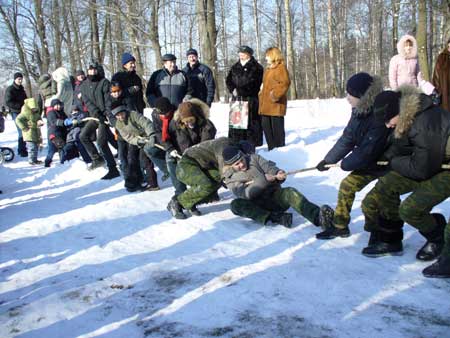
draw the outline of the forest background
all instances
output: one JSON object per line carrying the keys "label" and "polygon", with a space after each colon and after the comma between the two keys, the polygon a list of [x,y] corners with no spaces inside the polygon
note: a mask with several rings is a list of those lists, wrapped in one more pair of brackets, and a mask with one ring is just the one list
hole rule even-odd
{"label": "forest background", "polygon": [[2,104],[4,91],[12,81],[13,72],[19,71],[24,74],[26,90],[29,96],[37,95],[36,82],[40,75],[65,65],[73,75],[77,69],[85,70],[92,60],[99,60],[104,66],[108,77],[121,69],[120,59],[123,52],[130,52],[136,57],[138,72],[145,80],[144,86],[151,74],[162,66],[161,56],[166,53],[175,53],[180,69],[186,62],[185,51],[190,48],[198,49],[200,61],[212,67],[217,84],[216,99],[228,97],[224,79],[230,68],[238,60],[237,49],[239,45],[248,45],[254,49],[256,59],[264,65],[264,52],[267,47],[278,46],[285,55],[292,81],[289,95],[291,99],[342,97],[345,93],[345,82],[351,74],[362,71],[380,75],[387,82],[389,59],[397,53],[396,45],[399,38],[406,33],[416,36],[421,70],[425,79],[431,78],[435,60],[450,36],[450,0],[365,0],[361,1],[343,0],[139,0],[0,0],[0,48],[2,56],[0,60],[0,104]]}

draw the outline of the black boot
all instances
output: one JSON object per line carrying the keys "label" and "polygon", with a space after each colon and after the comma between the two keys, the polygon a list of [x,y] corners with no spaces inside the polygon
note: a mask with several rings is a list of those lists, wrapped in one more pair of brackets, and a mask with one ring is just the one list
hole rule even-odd
{"label": "black boot", "polygon": [[178,201],[176,197],[177,196],[172,197],[172,198],[167,206],[167,209],[172,215],[174,217],[177,219],[185,219],[188,217],[183,213],[183,209],[181,205]]}
{"label": "black boot", "polygon": [[333,224],[332,226],[321,232],[315,235],[317,239],[323,240],[327,240],[336,238],[337,237],[341,237],[345,238],[350,236],[350,231],[348,227],[344,228],[336,228]]}
{"label": "black boot", "polygon": [[318,223],[319,224],[315,224],[319,226],[324,230],[326,230],[329,228],[334,227],[333,222],[334,215],[334,211],[330,206],[326,205],[322,205],[319,210]]}
{"label": "black boot", "polygon": [[417,252],[416,257],[418,260],[425,261],[430,261],[436,259],[440,254],[444,245],[444,230],[446,225],[446,221],[445,217],[441,214],[436,213],[431,215],[435,218],[437,224],[435,229],[433,231],[426,233],[420,232],[427,240],[424,246]]}
{"label": "black boot", "polygon": [[111,167],[106,175],[101,178],[103,180],[110,180],[120,176],[120,174],[117,168],[115,167]]}
{"label": "black boot", "polygon": [[381,217],[380,216],[379,221],[380,230],[375,232],[371,237],[369,241],[369,245],[362,250],[362,254],[368,257],[373,257],[373,258],[385,256],[397,256],[403,254],[403,244],[402,246],[403,232],[402,227],[404,222],[400,220],[396,221],[387,220]]}
{"label": "black boot", "polygon": [[423,270],[422,273],[425,277],[432,278],[450,278],[450,257],[448,256],[440,256],[438,260],[434,263]]}
{"label": "black boot", "polygon": [[105,162],[105,160],[101,157],[100,157],[96,159],[93,159],[91,163],[88,167],[88,170],[93,170],[103,166]]}
{"label": "black boot", "polygon": [[292,213],[276,212],[271,212],[271,213],[268,220],[275,224],[279,224],[284,226],[288,228],[291,228],[292,226]]}

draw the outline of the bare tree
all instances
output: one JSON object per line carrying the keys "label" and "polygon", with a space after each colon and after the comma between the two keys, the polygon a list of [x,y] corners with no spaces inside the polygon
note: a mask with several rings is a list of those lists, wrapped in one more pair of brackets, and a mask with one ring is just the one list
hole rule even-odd
{"label": "bare tree", "polygon": [[97,14],[97,0],[90,0],[89,12],[91,31],[90,29],[91,41],[91,59],[95,59],[99,61],[100,63],[102,62],[101,58],[100,43],[99,34],[99,30]]}
{"label": "bare tree", "polygon": [[256,50],[256,56],[258,60],[261,60],[261,52],[260,48],[261,42],[261,38],[259,21],[258,8],[258,2],[257,0],[253,0],[253,14],[255,30]]}
{"label": "bare tree", "polygon": [[336,63],[334,49],[333,23],[332,20],[333,11],[332,4],[331,0],[327,0],[327,8],[328,16],[327,20],[328,36],[328,43],[330,63],[331,81],[331,95],[335,97],[337,96],[337,78]]}
{"label": "bare tree", "polygon": [[418,3],[419,18],[417,28],[417,36],[418,54],[418,58],[423,78],[428,81],[430,78],[428,61],[427,48],[427,23],[426,0],[419,0]]}
{"label": "bare tree", "polygon": [[311,95],[314,97],[318,97],[320,89],[320,86],[318,76],[317,48],[316,45],[316,23],[314,5],[314,0],[309,0],[309,8],[310,30],[310,52],[311,74]]}
{"label": "bare tree", "polygon": [[59,4],[59,0],[53,0],[52,5],[52,22],[54,42],[55,67],[56,69],[62,65],[62,42],[61,25],[60,21],[61,13]]}
{"label": "bare tree", "polygon": [[391,1],[392,13],[392,56],[396,54],[396,48],[398,40],[398,24],[399,20],[400,4],[400,0],[393,0]]}
{"label": "bare tree", "polygon": [[238,14],[238,43],[240,47],[242,44],[243,21],[243,15],[242,0],[237,0]]}
{"label": "bare tree", "polygon": [[34,0],[34,5],[36,20],[36,28],[37,32],[40,42],[40,47],[38,50],[40,58],[39,69],[41,74],[44,74],[48,72],[50,63],[50,54],[46,34],[46,30],[44,22],[43,10],[42,5],[42,0]]}

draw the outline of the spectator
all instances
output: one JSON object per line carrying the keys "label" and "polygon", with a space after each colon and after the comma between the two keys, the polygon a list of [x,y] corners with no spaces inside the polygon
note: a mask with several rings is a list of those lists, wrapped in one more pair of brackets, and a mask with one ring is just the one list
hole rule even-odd
{"label": "spectator", "polygon": [[444,110],[450,110],[450,39],[448,39],[446,47],[439,55],[436,62],[433,74],[432,82],[440,96],[441,105]]}

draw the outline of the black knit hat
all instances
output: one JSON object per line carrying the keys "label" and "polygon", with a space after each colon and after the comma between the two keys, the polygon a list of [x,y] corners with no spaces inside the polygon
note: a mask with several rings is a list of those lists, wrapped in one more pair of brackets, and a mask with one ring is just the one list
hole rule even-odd
{"label": "black knit hat", "polygon": [[251,56],[252,56],[254,52],[253,49],[248,46],[244,45],[242,45],[241,47],[240,45],[238,52],[242,53],[246,53],[250,55]]}
{"label": "black knit hat", "polygon": [[63,103],[63,102],[56,98],[54,99],[52,99],[50,105],[52,107],[53,107],[58,104],[59,104],[62,108],[64,104]]}
{"label": "black knit hat", "polygon": [[165,97],[160,97],[161,98],[157,98],[155,101],[154,107],[159,110],[162,114],[166,115],[167,114],[175,111],[176,109],[177,108],[173,105],[171,103],[169,99]]}
{"label": "black knit hat", "polygon": [[80,76],[81,75],[85,76],[85,72],[82,70],[77,70],[75,74],[75,76]]}
{"label": "black knit hat", "polygon": [[13,77],[14,81],[15,80],[18,78],[23,78],[23,74],[19,72],[16,72]]}
{"label": "black knit hat", "polygon": [[223,159],[225,164],[227,165],[231,165],[240,160],[244,155],[240,148],[236,146],[228,146],[223,149],[222,154]]}
{"label": "black knit hat", "polygon": [[169,54],[166,54],[162,56],[162,60],[163,62],[168,61],[176,61],[176,56],[173,54],[167,53]]}
{"label": "black knit hat", "polygon": [[187,56],[191,55],[195,55],[198,56],[198,54],[197,50],[196,50],[192,48],[191,48],[187,50],[186,55]]}
{"label": "black knit hat", "polygon": [[373,82],[373,78],[369,74],[364,72],[360,72],[351,76],[347,82],[346,90],[348,94],[352,96],[357,98],[361,98],[365,93],[372,83]]}
{"label": "black knit hat", "polygon": [[383,122],[387,122],[397,115],[398,115],[400,110],[399,106],[400,102],[401,94],[400,92],[390,91],[384,91],[379,94],[375,97],[373,108],[376,119],[383,120]]}

